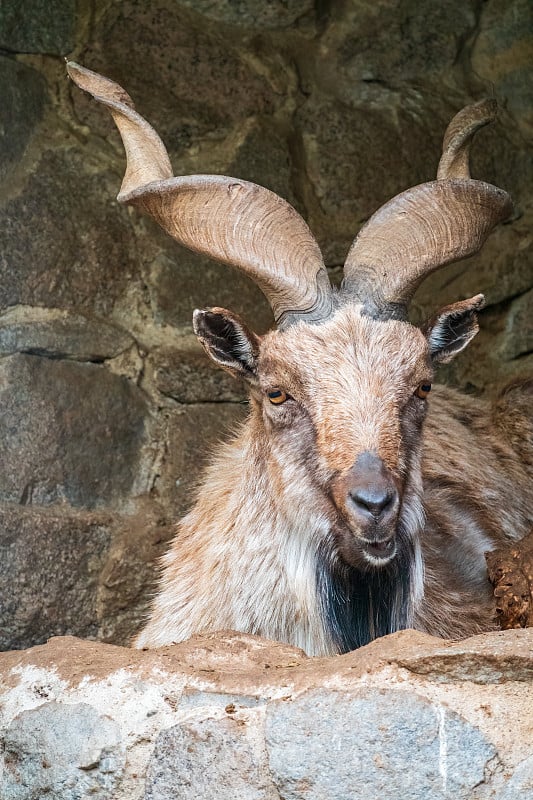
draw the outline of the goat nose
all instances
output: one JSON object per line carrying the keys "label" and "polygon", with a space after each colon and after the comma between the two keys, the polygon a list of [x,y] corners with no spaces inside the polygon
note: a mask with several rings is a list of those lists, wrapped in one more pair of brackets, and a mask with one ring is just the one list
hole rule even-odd
{"label": "goat nose", "polygon": [[388,524],[396,517],[399,507],[399,494],[393,477],[386,465],[376,453],[366,451],[360,454],[346,479],[345,488],[345,500],[349,513],[356,516],[363,525]]}
{"label": "goat nose", "polygon": [[397,492],[390,487],[380,486],[363,486],[352,489],[349,493],[350,499],[360,513],[373,515],[372,516],[377,519],[395,505],[395,501],[397,497]]}

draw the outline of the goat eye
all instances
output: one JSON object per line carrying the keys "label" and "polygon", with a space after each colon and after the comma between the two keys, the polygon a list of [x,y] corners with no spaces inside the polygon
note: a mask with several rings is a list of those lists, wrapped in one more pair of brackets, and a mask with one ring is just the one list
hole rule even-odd
{"label": "goat eye", "polygon": [[276,389],[268,392],[268,397],[271,403],[278,405],[284,403],[289,397],[287,393],[280,389]]}
{"label": "goat eye", "polygon": [[431,383],[420,383],[415,391],[415,395],[420,398],[423,399],[427,398],[428,395],[431,390]]}

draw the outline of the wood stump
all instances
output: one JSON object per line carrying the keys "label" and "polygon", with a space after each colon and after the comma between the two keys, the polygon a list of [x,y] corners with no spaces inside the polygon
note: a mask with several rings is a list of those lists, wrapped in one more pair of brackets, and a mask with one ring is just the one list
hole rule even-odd
{"label": "wood stump", "polygon": [[486,557],[489,579],[494,586],[495,612],[496,619],[503,630],[520,628],[533,627],[533,530],[523,539],[491,552],[486,553]]}

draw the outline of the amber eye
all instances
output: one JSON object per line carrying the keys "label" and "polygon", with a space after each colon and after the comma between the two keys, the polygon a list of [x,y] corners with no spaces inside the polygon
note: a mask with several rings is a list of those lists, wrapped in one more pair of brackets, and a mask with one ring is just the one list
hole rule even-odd
{"label": "amber eye", "polygon": [[287,393],[280,389],[275,389],[267,393],[268,397],[271,403],[278,405],[284,403],[288,398]]}
{"label": "amber eye", "polygon": [[420,383],[415,392],[415,395],[420,398],[423,399],[427,398],[428,395],[431,390],[431,383]]}

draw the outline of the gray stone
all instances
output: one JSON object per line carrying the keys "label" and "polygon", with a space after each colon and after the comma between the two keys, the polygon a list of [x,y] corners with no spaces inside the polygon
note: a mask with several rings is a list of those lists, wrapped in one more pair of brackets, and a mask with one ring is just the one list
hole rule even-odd
{"label": "gray stone", "polygon": [[395,800],[441,800],[448,798],[471,800],[474,788],[484,782],[486,765],[497,755],[495,749],[478,730],[455,713],[412,692],[388,689],[369,689],[350,694],[318,690],[308,692],[291,701],[282,700],[271,703],[267,710],[266,733],[270,767],[278,790],[285,800],[335,798]]}
{"label": "gray stone", "polygon": [[71,505],[92,508],[113,503],[118,506],[130,496],[147,491],[150,484],[151,455],[143,449],[148,445],[149,406],[143,393],[127,379],[112,374],[101,366],[49,359],[26,355],[12,355],[0,360],[0,438],[3,448],[3,456],[0,462],[0,500],[25,504],[45,504],[67,500]]}
{"label": "gray stone", "polygon": [[431,0],[407,0],[399,4],[362,0],[356,3],[348,3],[337,13],[321,39],[319,56],[314,65],[314,80],[320,85],[327,84],[334,94],[346,101],[370,89],[367,100],[375,98],[374,91],[389,87],[410,91],[432,84],[438,86],[441,96],[453,82],[454,72],[453,67],[465,38],[474,31],[476,23],[476,4],[472,1],[444,0],[436,6]]}
{"label": "gray stone", "polygon": [[263,333],[273,325],[273,317],[269,305],[259,289],[249,278],[227,266],[188,251],[172,242],[168,242],[162,236],[156,240],[159,244],[159,254],[148,264],[150,293],[154,317],[159,322],[180,327],[192,325],[192,313],[195,308],[206,308],[214,306],[226,308],[240,315],[255,332]]}
{"label": "gray stone", "polygon": [[222,718],[201,718],[189,720],[162,732],[157,739],[147,772],[145,800],[199,800],[280,800],[269,775],[264,744],[256,735],[252,725],[247,724],[248,720],[231,711]]}
{"label": "gray stone", "polygon": [[[17,164],[25,149],[42,115],[46,100],[46,93],[44,81],[36,71],[25,65],[8,58],[0,56],[0,131],[2,138],[2,146],[0,150],[0,179],[3,183],[11,168]],[[0,9],[0,31],[2,31],[2,18],[6,4],[1,4]],[[14,8],[19,4],[7,4]]]}
{"label": "gray stone", "polygon": [[506,323],[501,352],[502,357],[509,360],[523,356],[533,351],[533,288],[519,297],[512,303],[506,318]]}
{"label": "gray stone", "polygon": [[88,317],[74,312],[57,309],[36,308],[25,306],[16,306],[0,315],[0,356],[16,353],[26,353],[56,358],[68,358],[81,361],[101,361],[115,357],[134,344],[134,339],[123,330],[101,319]]}
{"label": "gray stone", "polygon": [[520,762],[516,767],[512,775],[507,775],[505,783],[502,790],[497,795],[496,800],[531,800],[533,797],[533,755]]}
{"label": "gray stone", "polygon": [[[206,24],[206,19],[169,0],[155,0],[148,5],[128,0],[119,4],[112,4],[97,22],[91,43],[84,48],[79,58],[80,62],[111,78],[126,88],[140,113],[155,127],[170,151],[179,153],[197,146],[205,135],[214,140],[222,138],[238,123],[255,115],[270,115],[282,99],[271,86],[267,77],[254,69],[253,62],[246,58],[216,24]],[[94,131],[106,135],[114,128],[109,115],[76,89],[73,98],[80,119]]]}
{"label": "gray stone", "polygon": [[266,29],[285,28],[295,23],[299,17],[313,13],[315,4],[310,0],[270,0],[266,2],[261,0],[211,0],[182,0],[182,4],[189,7],[211,19],[224,23],[241,27],[256,29],[262,28]]}
{"label": "gray stone", "polygon": [[164,412],[166,431],[165,437],[166,445],[165,455],[159,469],[159,476],[155,484],[155,489],[163,506],[177,519],[192,506],[194,499],[193,490],[209,460],[210,454],[217,445],[230,438],[232,430],[245,418],[248,406],[234,403],[205,403],[207,404],[185,405],[175,410],[168,410]]}
{"label": "gray stone", "polygon": [[33,165],[24,187],[0,208],[0,309],[18,305],[29,305],[69,309],[106,317],[117,302],[135,283],[139,268],[133,231],[127,212],[114,201],[119,185],[119,179],[111,173],[101,154],[77,140],[75,150],[46,150],[37,164]]}
{"label": "gray stone", "polygon": [[65,55],[75,48],[75,31],[77,26],[78,0],[27,0],[23,3],[6,1],[0,4],[0,46],[11,51],[23,53],[39,53],[61,55]]}
{"label": "gray stone", "polygon": [[433,178],[432,165],[441,145],[434,123],[431,129],[408,109],[391,107],[344,108],[330,98],[315,93],[297,113],[296,119],[305,150],[307,175],[319,206],[311,204],[310,227],[321,242],[327,264],[343,263],[352,240],[365,220],[394,195],[414,184]]}
{"label": "gray stone", "polygon": [[198,346],[198,351],[181,351],[165,349],[152,353],[150,359],[154,369],[154,382],[157,388],[161,393],[174,399],[181,403],[231,402],[238,402],[246,399],[247,393],[244,385],[229,374],[215,365]]}
{"label": "gray stone", "polygon": [[490,0],[482,6],[480,28],[472,53],[472,68],[477,78],[492,85],[497,96],[504,98],[509,109],[524,136],[531,141],[533,137],[533,67],[531,57],[533,46],[533,8],[529,0]]}
{"label": "gray stone", "polygon": [[21,508],[20,506],[0,505],[0,649],[19,649],[43,642],[50,636],[70,633],[94,638],[98,630],[97,615],[97,595],[100,572],[105,564],[111,541],[110,520],[104,516],[75,513],[64,508],[44,509]]}
{"label": "gray stone", "polygon": [[88,798],[107,800],[120,781],[124,766],[125,758],[119,727],[115,721],[98,713],[93,707],[85,703],[69,704],[50,702],[21,713],[11,722],[4,736],[5,770],[0,782],[0,793],[5,800],[41,800],[45,797],[55,800],[80,800]]}
{"label": "gray stone", "polygon": [[279,126],[267,118],[261,117],[248,126],[247,132],[238,146],[224,172],[230,175],[259,184],[273,191],[296,207],[298,202],[294,195],[291,179],[291,171],[292,167],[287,140],[280,131]]}
{"label": "gray stone", "polygon": [[99,574],[95,605],[91,621],[98,624],[97,639],[128,646],[135,634],[146,621],[151,601],[156,591],[160,573],[160,560],[168,548],[168,543],[175,534],[175,519],[168,519],[154,501],[137,502],[136,514],[118,517],[114,514],[112,540]]}
{"label": "gray stone", "polygon": [[[532,664],[533,628],[482,634],[461,642],[443,641],[415,631],[401,631],[341,657],[310,659],[294,647],[231,631],[196,636],[180,644],[143,651],[67,637],[54,638],[45,645],[0,654],[0,737],[13,727],[18,731],[20,712],[50,699],[67,705],[89,702],[102,719],[110,716],[121,729],[126,756],[122,781],[106,795],[106,800],[178,800],[220,798],[284,800],[382,800],[529,800],[531,789],[531,708],[533,685],[526,675]],[[0,770],[11,769],[0,746]],[[63,729],[67,737],[73,728],[68,719]]]}

